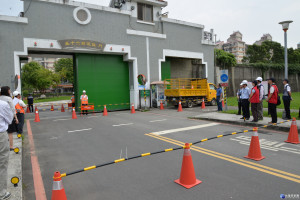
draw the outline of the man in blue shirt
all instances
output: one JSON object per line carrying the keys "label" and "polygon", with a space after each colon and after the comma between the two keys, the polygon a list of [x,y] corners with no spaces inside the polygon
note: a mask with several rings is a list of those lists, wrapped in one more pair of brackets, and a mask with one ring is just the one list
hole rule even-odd
{"label": "man in blue shirt", "polygon": [[216,93],[217,100],[216,98],[217,102],[218,111],[222,111],[222,101],[221,103],[222,95],[222,88],[221,84],[218,84],[217,87],[217,95]]}
{"label": "man in blue shirt", "polygon": [[239,119],[244,119],[249,120],[250,116],[249,106],[250,102],[249,103],[249,98],[251,91],[247,85],[247,80],[243,80],[242,84],[243,84],[241,92],[241,97],[240,95],[242,105],[243,117]]}

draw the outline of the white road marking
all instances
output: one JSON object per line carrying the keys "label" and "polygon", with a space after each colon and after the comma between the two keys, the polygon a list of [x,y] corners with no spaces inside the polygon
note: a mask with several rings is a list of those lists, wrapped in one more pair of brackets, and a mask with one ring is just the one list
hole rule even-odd
{"label": "white road marking", "polygon": [[54,137],[54,136],[49,139],[58,139],[58,137]]}
{"label": "white road marking", "polygon": [[208,123],[210,124],[205,124],[193,126],[181,128],[166,130],[164,131],[154,132],[151,134],[160,135],[171,133],[184,131],[197,129],[213,126],[220,124],[218,123]]}
{"label": "white road marking", "polygon": [[70,120],[72,119],[57,119],[52,121],[56,122],[54,121],[61,121]]}
{"label": "white road marking", "polygon": [[153,120],[148,122],[155,122],[166,121],[168,119],[162,119],[160,120]]}
{"label": "white road marking", "polygon": [[127,124],[123,124],[115,125],[111,125],[115,127],[122,126],[132,125],[134,123],[129,123]]}
{"label": "white road marking", "polygon": [[68,131],[68,133],[77,132],[90,130],[93,128],[87,128],[89,129],[84,129],[78,130]]}
{"label": "white road marking", "polygon": [[[269,141],[265,139],[260,139],[260,145],[261,149],[264,149],[272,151],[284,151],[296,154],[300,154],[300,150],[292,148],[284,147],[283,146],[284,144],[288,144],[286,143],[281,143],[274,141]],[[239,136],[235,138],[230,138],[230,140],[239,142],[241,144],[250,146],[251,137],[245,136]]]}
{"label": "white road marking", "polygon": [[98,118],[100,116],[89,116],[91,117],[87,117],[90,118]]}

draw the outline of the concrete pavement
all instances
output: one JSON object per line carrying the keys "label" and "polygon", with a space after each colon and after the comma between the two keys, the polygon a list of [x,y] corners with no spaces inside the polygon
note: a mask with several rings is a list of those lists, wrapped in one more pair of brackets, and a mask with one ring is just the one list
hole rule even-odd
{"label": "concrete pavement", "polygon": [[[247,154],[251,132],[239,135],[224,137],[202,143],[193,147],[193,157],[196,175],[204,182],[192,189],[187,190],[172,182],[179,177],[183,151],[179,150],[123,162],[63,178],[64,186],[69,199],[187,199],[279,199],[280,194],[299,193],[300,176],[299,165],[300,147],[282,142],[287,138],[287,133],[264,129],[259,131],[259,136],[262,141],[262,152],[266,159],[259,162],[249,160],[242,158]],[[81,117],[76,120],[71,120],[71,113],[50,112],[40,113],[41,123],[30,121],[43,182],[48,200],[51,196],[52,178],[54,171],[68,172],[93,165],[107,162],[124,157],[127,148],[127,156],[131,156],[178,146],[186,142],[191,142],[225,133],[252,128],[250,127],[220,123],[213,123],[208,121],[187,119],[203,113],[198,106],[180,113],[173,109],[167,109],[162,111],[155,109],[148,112],[130,114],[129,111],[109,112],[107,118],[99,114]],[[24,181],[28,188],[24,190],[26,199],[34,199],[31,166],[29,159],[24,164]],[[29,145],[25,140],[24,144],[25,148],[24,153],[27,158]]]}

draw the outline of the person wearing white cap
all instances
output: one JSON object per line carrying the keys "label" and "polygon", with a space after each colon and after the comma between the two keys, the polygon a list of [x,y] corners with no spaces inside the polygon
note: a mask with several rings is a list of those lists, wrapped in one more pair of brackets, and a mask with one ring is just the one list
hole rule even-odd
{"label": "person wearing white cap", "polygon": [[[88,105],[88,95],[87,97],[86,92],[87,91],[83,90],[83,93],[80,98],[81,102],[81,107],[84,106]],[[87,115],[87,110],[86,110],[81,111]]]}
{"label": "person wearing white cap", "polygon": [[258,120],[263,120],[263,100],[265,97],[264,90],[264,86],[262,84],[262,79],[263,81],[262,77],[257,77],[256,80],[258,82],[257,87],[259,90],[259,96],[260,102],[257,107],[259,108],[257,108],[258,110]]}
{"label": "person wearing white cap", "polygon": [[241,82],[240,87],[237,91],[237,95],[238,107],[238,114],[236,115],[241,115],[241,100],[240,95],[241,97],[241,92],[243,84]]}
{"label": "person wearing white cap", "polygon": [[247,80],[243,80],[242,82],[243,86],[241,87],[243,87],[241,91],[241,101],[242,105],[243,117],[239,119],[244,119],[248,120],[250,119],[250,115],[249,106],[250,105],[249,98],[251,91],[247,85],[248,84]]}

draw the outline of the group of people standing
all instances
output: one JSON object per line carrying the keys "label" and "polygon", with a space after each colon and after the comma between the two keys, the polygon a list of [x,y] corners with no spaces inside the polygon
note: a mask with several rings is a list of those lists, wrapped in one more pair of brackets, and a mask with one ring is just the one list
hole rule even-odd
{"label": "group of people standing", "polygon": [[[265,95],[264,91],[265,91],[262,81],[263,81],[262,77],[257,77],[256,80],[252,81],[252,90],[248,86],[248,81],[244,79],[240,85],[240,89],[237,92],[238,106],[239,110],[238,111],[238,115],[244,115],[239,119],[250,120],[250,113],[249,109],[251,103],[251,110],[253,118],[252,122],[258,122],[259,120],[263,120],[263,102],[265,99],[268,104],[268,110],[271,117],[272,121],[268,123],[277,123],[277,110],[276,108],[281,102],[279,95],[279,91],[274,78],[267,79],[268,83],[268,94]],[[288,83],[289,82],[286,78],[283,82],[284,86],[283,97],[284,106],[286,114],[286,117],[283,119],[291,119],[290,112],[290,101],[292,100],[291,93],[291,89]]]}
{"label": "group of people standing", "polygon": [[1,87],[0,96],[0,200],[6,199],[10,198],[11,194],[7,190],[7,172],[9,155],[9,151],[14,150],[13,145],[13,133],[16,132],[19,134],[23,134],[24,116],[25,111],[24,108],[26,107],[25,103],[21,99],[21,94],[17,91],[13,91],[13,99],[11,96],[11,92],[8,86]]}

